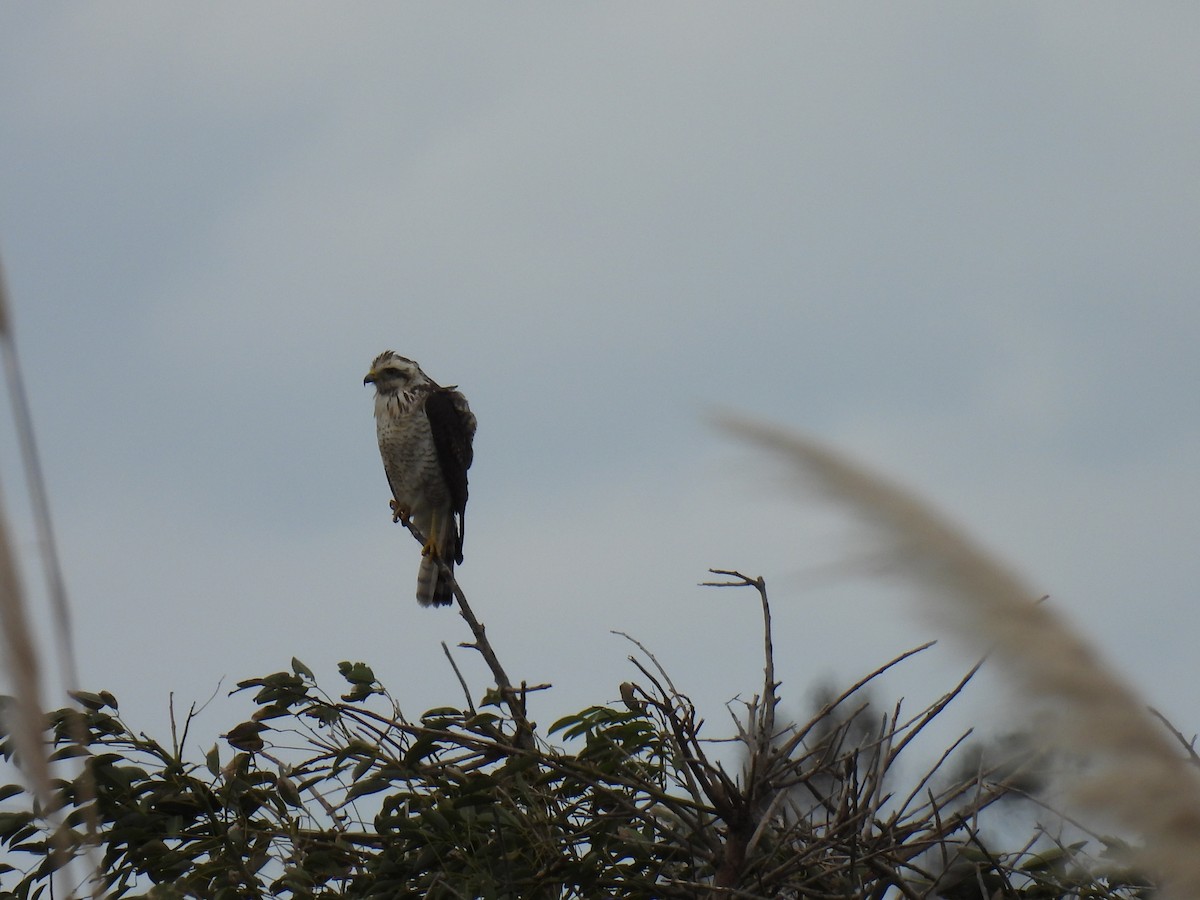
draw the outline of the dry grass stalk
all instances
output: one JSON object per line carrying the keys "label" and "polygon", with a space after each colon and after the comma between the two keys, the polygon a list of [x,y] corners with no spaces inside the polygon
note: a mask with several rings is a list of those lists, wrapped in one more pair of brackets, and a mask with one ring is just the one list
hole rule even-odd
{"label": "dry grass stalk", "polygon": [[16,342],[8,312],[8,300],[3,268],[0,264],[0,346],[18,440],[30,498],[45,580],[52,611],[62,676],[69,689],[78,688],[79,680],[74,651],[68,598],[53,525],[49,498],[38,452],[31,411],[19,361]]}
{"label": "dry grass stalk", "polygon": [[48,806],[51,795],[50,778],[43,735],[40,668],[25,607],[24,598],[6,522],[0,517],[0,626],[3,630],[6,664],[13,686],[13,703],[4,711],[7,727],[13,734],[22,768],[40,802]]}
{"label": "dry grass stalk", "polygon": [[[0,351],[29,493],[52,614],[62,680],[69,691],[78,687],[79,682],[72,637],[68,600],[52,522],[49,500],[36,443],[28,397],[25,391],[10,314],[6,280],[0,263]],[[16,710],[9,725],[18,744],[23,767],[37,797],[47,806],[51,789],[46,747],[42,740],[42,684],[36,648],[28,621],[19,577],[5,522],[0,514],[0,623],[4,628],[8,665],[14,684]],[[85,817],[90,844],[86,849],[92,873],[98,869],[92,850],[99,827],[93,807],[88,807]],[[80,794],[91,797],[95,788],[86,770],[80,780]],[[80,722],[72,726],[79,746],[86,744],[87,735]],[[98,886],[94,883],[92,895],[97,896]],[[65,850],[58,836],[59,850]]]}
{"label": "dry grass stalk", "polygon": [[[47,761],[47,752],[42,740],[41,676],[36,648],[26,612],[24,595],[6,521],[0,514],[0,625],[3,629],[6,663],[14,688],[14,708],[7,710],[8,724],[18,745],[23,768],[39,800],[47,804],[50,797],[50,779]],[[8,300],[3,270],[0,266],[0,347],[11,379],[11,369],[15,364]]]}
{"label": "dry grass stalk", "polygon": [[1150,716],[1143,701],[1103,664],[1091,647],[1014,572],[996,560],[922,500],[809,438],[736,417],[722,417],[721,423],[737,435],[780,455],[816,484],[821,491],[871,524],[894,552],[894,571],[907,577],[941,603],[942,618],[1005,665],[1027,695],[1055,705],[1050,743],[1090,761],[1086,773],[1073,788],[1081,803],[1142,835],[1143,846],[1135,850],[1132,862],[1158,874],[1171,897],[1200,897],[1200,776],[1179,754],[1176,744]]}

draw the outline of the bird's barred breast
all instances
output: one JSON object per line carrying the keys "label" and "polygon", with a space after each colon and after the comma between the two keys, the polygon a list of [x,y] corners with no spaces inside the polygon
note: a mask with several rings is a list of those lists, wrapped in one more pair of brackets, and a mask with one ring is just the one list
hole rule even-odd
{"label": "bird's barred breast", "polygon": [[423,412],[419,411],[383,419],[378,422],[378,437],[382,460],[397,502],[411,510],[415,517],[423,519],[424,505],[438,506],[448,502],[447,496],[428,422]]}

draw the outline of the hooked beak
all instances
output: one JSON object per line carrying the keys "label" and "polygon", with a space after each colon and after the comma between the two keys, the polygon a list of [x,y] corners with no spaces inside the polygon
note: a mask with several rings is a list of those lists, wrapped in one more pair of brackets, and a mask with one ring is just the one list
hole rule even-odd
{"label": "hooked beak", "polygon": [[375,373],[371,371],[364,377],[363,381],[364,385],[369,384],[375,383],[376,379]]}

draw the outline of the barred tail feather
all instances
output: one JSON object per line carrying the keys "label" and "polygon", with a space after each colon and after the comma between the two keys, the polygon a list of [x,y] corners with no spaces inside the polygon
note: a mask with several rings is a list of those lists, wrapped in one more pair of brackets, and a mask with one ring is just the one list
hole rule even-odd
{"label": "barred tail feather", "polygon": [[416,598],[420,606],[427,607],[435,604],[436,590],[439,579],[439,572],[436,560],[429,556],[423,556],[420,562],[417,579]]}
{"label": "barred tail feather", "polygon": [[[439,567],[437,575],[437,581],[433,597],[433,605],[438,606],[447,606],[452,604],[453,598],[452,580],[445,575]],[[448,561],[447,566],[452,575],[454,566],[453,563]]]}
{"label": "barred tail feather", "polygon": [[[450,580],[445,577],[437,560],[430,554],[422,558],[418,572],[416,598],[421,606],[441,606],[450,605],[453,601],[453,594]],[[446,561],[447,567],[452,570],[454,564],[450,561]]]}

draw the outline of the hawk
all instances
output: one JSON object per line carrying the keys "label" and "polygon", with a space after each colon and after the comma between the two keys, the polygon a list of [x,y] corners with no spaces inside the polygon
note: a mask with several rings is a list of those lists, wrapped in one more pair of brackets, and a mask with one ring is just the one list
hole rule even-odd
{"label": "hawk", "polygon": [[375,384],[375,415],[380,452],[392,496],[393,522],[412,523],[425,539],[415,595],[422,606],[451,605],[453,596],[450,582],[442,572],[438,560],[451,572],[455,563],[461,563],[468,487],[467,471],[473,460],[472,442],[477,423],[464,396],[454,386],[442,387],[427,376],[416,362],[387,350],[375,358],[363,384]]}

